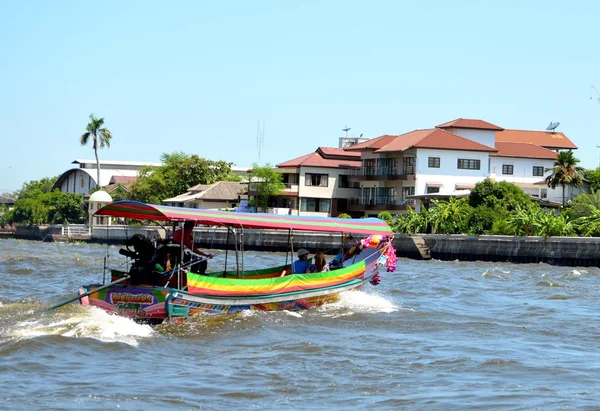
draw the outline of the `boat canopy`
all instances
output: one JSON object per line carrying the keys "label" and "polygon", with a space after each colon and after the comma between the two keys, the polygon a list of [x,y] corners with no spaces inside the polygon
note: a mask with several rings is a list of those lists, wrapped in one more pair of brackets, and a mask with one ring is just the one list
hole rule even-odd
{"label": "boat canopy", "polygon": [[176,222],[185,221],[193,221],[198,225],[221,226],[239,228],[272,229],[326,232],[342,232],[358,234],[369,234],[392,235],[392,231],[386,222],[378,218],[348,219],[325,217],[280,215],[261,213],[228,212],[222,211],[155,205],[128,200],[123,200],[110,203],[95,212],[95,216],[103,216],[122,217],[143,220]]}

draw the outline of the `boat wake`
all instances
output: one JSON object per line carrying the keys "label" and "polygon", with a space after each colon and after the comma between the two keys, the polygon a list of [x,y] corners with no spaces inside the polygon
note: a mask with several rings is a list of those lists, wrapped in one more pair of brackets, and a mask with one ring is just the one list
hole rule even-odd
{"label": "boat wake", "polygon": [[391,313],[404,309],[397,306],[392,302],[381,296],[373,292],[357,291],[348,291],[340,294],[339,300],[333,303],[325,305],[319,309],[327,315],[338,316],[343,316],[357,314]]}
{"label": "boat wake", "polygon": [[40,316],[35,310],[31,310],[30,318],[35,315],[36,319],[22,319],[7,329],[5,336],[14,339],[28,339],[42,336],[55,335],[73,338],[89,338],[104,342],[117,342],[135,346],[139,345],[140,339],[151,337],[156,332],[148,325],[139,324],[128,318],[110,314],[101,309],[93,307],[70,306],[65,309]]}

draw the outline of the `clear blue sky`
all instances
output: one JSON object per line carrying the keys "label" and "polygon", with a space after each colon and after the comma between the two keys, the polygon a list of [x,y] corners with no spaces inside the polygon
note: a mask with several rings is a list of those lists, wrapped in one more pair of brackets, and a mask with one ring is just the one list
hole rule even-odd
{"label": "clear blue sky", "polygon": [[182,151],[247,167],[258,160],[256,137],[257,121],[265,121],[265,139],[260,162],[279,163],[313,151],[319,146],[335,146],[344,126],[351,127],[350,135],[376,136],[427,128],[458,117],[480,118],[506,128],[542,130],[554,120],[579,148],[576,153],[584,167],[597,167],[600,157],[600,102],[590,99],[590,84],[600,85],[600,2],[522,1],[236,1],[68,1],[0,0],[0,191],[14,191],[26,181],[55,176],[68,169],[75,158],[94,158],[91,145],[81,147],[78,141],[91,113],[104,118],[114,135],[111,148],[100,151],[101,160],[158,161],[162,152]]}

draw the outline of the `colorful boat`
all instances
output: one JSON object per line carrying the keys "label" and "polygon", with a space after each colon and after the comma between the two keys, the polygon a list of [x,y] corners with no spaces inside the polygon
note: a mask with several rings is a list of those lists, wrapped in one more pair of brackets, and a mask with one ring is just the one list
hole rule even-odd
{"label": "colorful boat", "polygon": [[[379,282],[379,269],[385,266],[390,271],[394,271],[396,258],[392,242],[392,232],[387,223],[377,218],[349,219],[318,217],[289,216],[255,213],[237,213],[156,205],[125,200],[111,203],[97,211],[94,215],[131,218],[176,224],[193,221],[195,225],[227,227],[228,233],[233,233],[237,264],[235,268],[201,274],[193,272],[193,267],[198,261],[196,255],[181,244],[170,242],[151,243],[143,238],[131,239],[135,250],[122,249],[120,253],[132,258],[133,262],[130,272],[112,270],[110,283],[83,285],[78,298],[83,305],[99,307],[107,311],[146,322],[158,323],[164,321],[180,322],[198,313],[233,313],[244,310],[260,310],[265,311],[284,310],[295,311],[313,308],[337,300],[341,292],[358,289],[367,281],[375,284]],[[243,264],[243,247],[239,241],[244,229],[288,230],[291,239],[293,231],[309,231],[347,234],[337,256],[329,263],[330,271],[307,274],[291,274],[291,263],[258,270],[245,270]],[[352,238],[351,234],[367,236],[357,241]],[[150,244],[152,248],[150,252],[141,250]],[[293,245],[290,240],[291,253]]]}

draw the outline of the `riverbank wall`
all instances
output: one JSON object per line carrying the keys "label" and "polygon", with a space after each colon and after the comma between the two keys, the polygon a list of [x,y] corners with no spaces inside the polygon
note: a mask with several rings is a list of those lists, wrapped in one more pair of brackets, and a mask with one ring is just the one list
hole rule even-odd
{"label": "riverbank wall", "polygon": [[[398,256],[414,259],[425,259],[529,263],[544,263],[567,266],[600,266],[600,238],[557,237],[470,236],[462,235],[395,235],[394,243]],[[170,229],[154,226],[106,226],[94,228],[91,234],[72,233],[56,227],[34,227],[18,227],[14,238],[48,241],[74,241],[115,244],[122,244],[134,234],[141,234],[153,238],[168,238],[171,234]],[[294,249],[305,248],[312,252],[323,251],[330,255],[335,254],[339,251],[342,240],[341,234],[296,231],[290,239],[288,231],[272,230],[258,230],[246,229],[243,234],[243,249],[248,250],[278,252],[289,251],[289,243],[293,241]],[[204,249],[235,249],[233,235],[227,235],[227,230],[222,228],[196,228],[194,232],[197,245]],[[362,236],[354,236],[358,241]]]}

